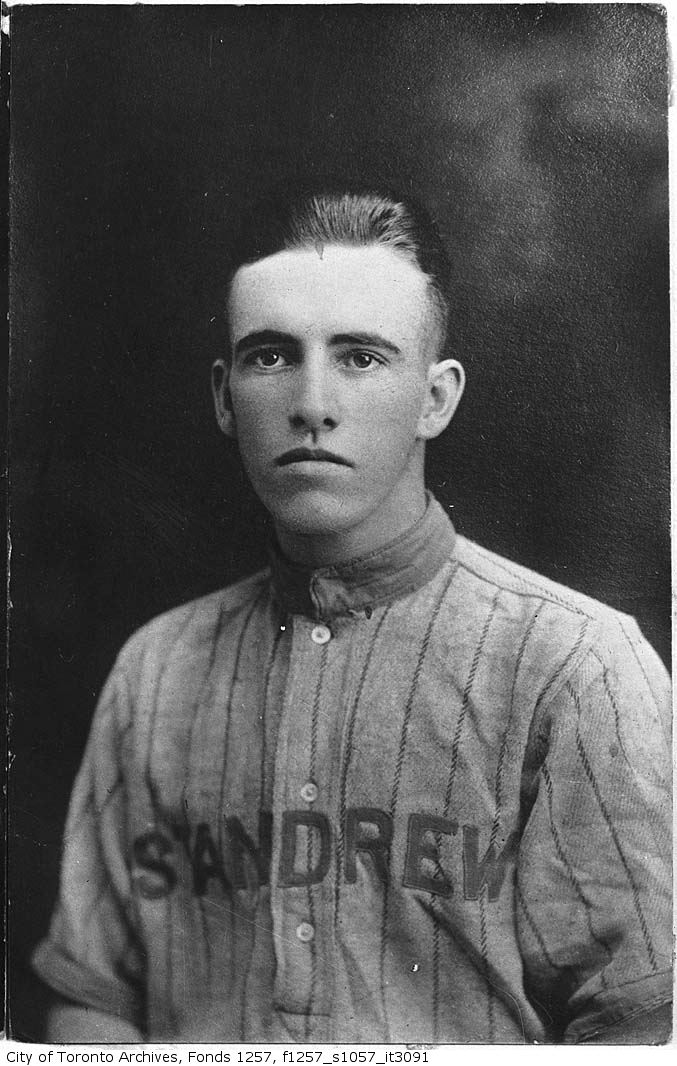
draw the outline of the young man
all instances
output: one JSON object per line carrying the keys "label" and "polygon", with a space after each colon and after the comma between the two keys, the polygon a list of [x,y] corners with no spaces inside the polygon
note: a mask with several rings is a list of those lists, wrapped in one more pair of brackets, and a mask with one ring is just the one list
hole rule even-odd
{"label": "young man", "polygon": [[61,896],[49,937],[36,954],[37,969],[63,998],[52,1014],[52,1040],[431,1042],[636,1041],[666,1038],[670,1014],[670,830],[668,677],[633,620],[487,552],[461,537],[424,486],[424,445],[448,425],[463,391],[464,370],[444,353],[450,303],[445,252],[429,220],[413,204],[376,194],[325,194],[258,216],[236,249],[228,296],[229,351],[214,362],[213,387],[219,424],[238,443],[248,475],[275,524],[270,570],[150,622],[123,649],[103,694],[75,791],[67,829]]}

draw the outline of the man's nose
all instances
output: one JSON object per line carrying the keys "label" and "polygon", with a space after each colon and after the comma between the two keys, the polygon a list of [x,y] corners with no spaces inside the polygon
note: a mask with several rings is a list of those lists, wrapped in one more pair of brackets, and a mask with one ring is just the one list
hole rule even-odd
{"label": "man's nose", "polygon": [[295,386],[290,414],[290,421],[295,429],[307,428],[313,431],[334,428],[338,423],[337,398],[328,361],[323,352],[315,352],[308,355],[298,366],[295,375]]}

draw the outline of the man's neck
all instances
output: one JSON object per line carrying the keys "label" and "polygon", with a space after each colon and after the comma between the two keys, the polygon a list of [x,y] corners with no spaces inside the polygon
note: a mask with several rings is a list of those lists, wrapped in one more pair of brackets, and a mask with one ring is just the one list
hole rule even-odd
{"label": "man's neck", "polygon": [[426,508],[425,490],[422,485],[420,493],[410,498],[404,505],[399,500],[396,507],[380,509],[358,525],[347,530],[306,533],[275,526],[279,546],[287,559],[309,569],[316,569],[344,564],[378,550],[409,530],[424,515]]}

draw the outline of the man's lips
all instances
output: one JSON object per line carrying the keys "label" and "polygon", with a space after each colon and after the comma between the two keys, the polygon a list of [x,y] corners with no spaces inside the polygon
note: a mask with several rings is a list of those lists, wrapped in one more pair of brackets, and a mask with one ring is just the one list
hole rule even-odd
{"label": "man's lips", "polygon": [[352,466],[349,461],[338,455],[322,449],[297,448],[289,451],[283,454],[276,459],[276,465],[280,466],[284,466],[299,462],[315,461],[320,462],[331,462],[339,465]]}

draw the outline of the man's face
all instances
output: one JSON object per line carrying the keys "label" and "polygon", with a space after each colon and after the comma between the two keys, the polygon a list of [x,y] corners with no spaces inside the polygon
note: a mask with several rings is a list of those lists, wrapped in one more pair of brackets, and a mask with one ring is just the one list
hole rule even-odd
{"label": "man's face", "polygon": [[257,494],[272,515],[283,548],[306,538],[335,544],[339,557],[366,551],[398,535],[421,515],[424,504],[423,465],[425,439],[442,431],[425,416],[434,405],[431,382],[444,364],[435,363],[436,330],[426,276],[404,256],[383,246],[349,247],[331,245],[283,252],[241,268],[235,275],[228,302],[232,360],[229,369],[222,360],[215,365],[217,404],[226,396],[226,369],[232,429],[238,440],[244,465]]}

